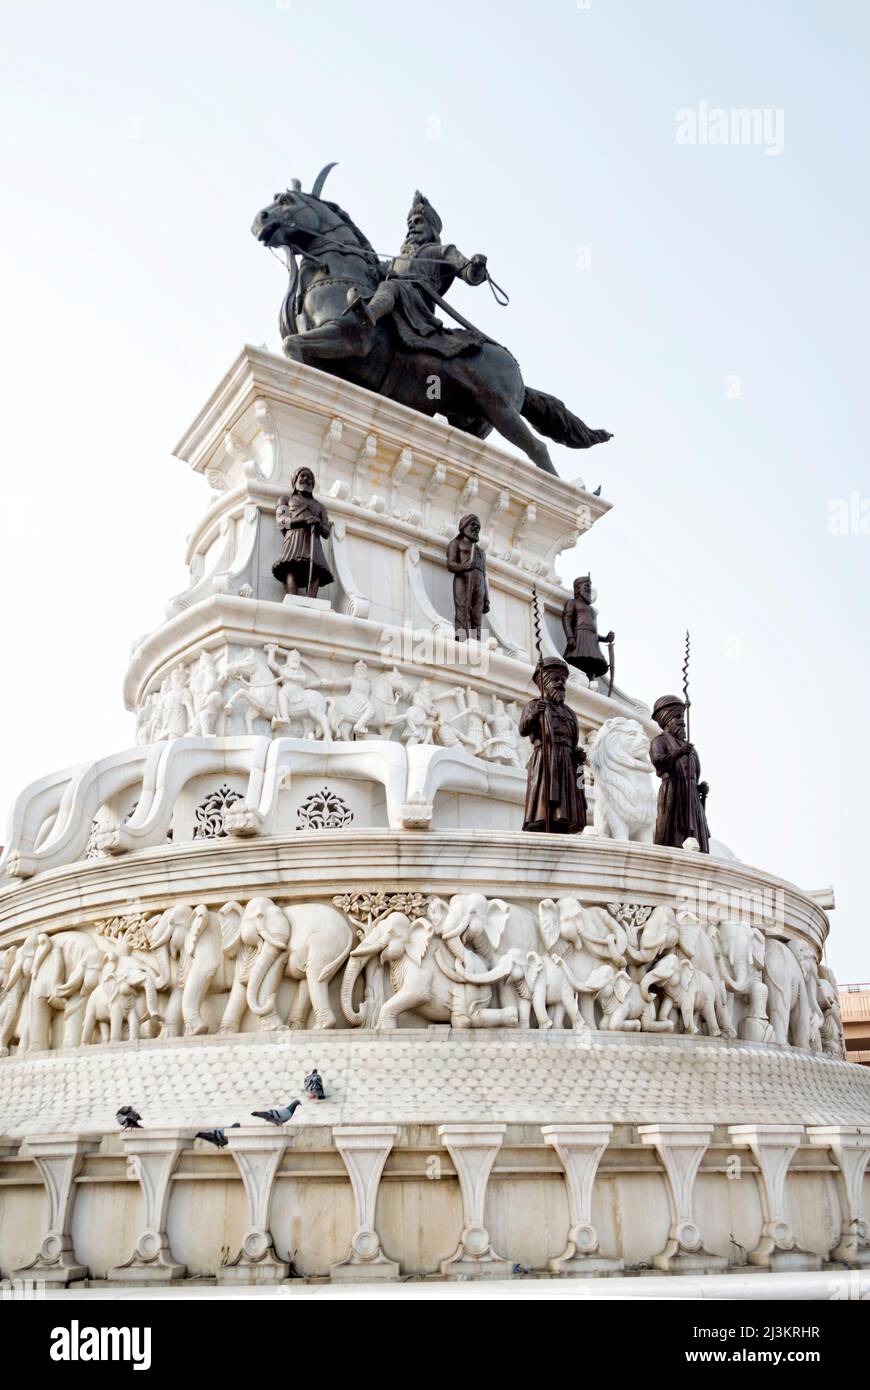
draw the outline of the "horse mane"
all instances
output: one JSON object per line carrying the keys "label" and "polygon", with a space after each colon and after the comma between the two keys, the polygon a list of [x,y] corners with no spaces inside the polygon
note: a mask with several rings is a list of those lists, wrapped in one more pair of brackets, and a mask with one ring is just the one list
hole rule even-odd
{"label": "horse mane", "polygon": [[325,200],[321,199],[322,202],[342,219],[354,233],[363,246],[375,254],[368,239],[351,218],[349,214],[338,204],[329,200]]}
{"label": "horse mane", "polygon": [[321,202],[338,216],[353,233],[361,245],[370,255],[373,265],[380,273],[380,261],[374,249],[368,239],[346,211],[338,204],[329,200],[320,199]]}

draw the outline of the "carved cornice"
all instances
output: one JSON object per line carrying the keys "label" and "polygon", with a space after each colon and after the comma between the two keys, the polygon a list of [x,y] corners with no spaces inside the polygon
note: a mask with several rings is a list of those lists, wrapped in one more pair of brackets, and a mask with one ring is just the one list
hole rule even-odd
{"label": "carved cornice", "polygon": [[163,846],[128,854],[116,861],[95,860],[47,871],[34,880],[0,889],[0,947],[37,920],[43,929],[83,925],[128,910],[131,899],[148,911],[173,901],[203,901],[215,906],[238,896],[240,883],[257,885],[257,892],[283,900],[307,901],[365,887],[398,891],[412,883],[422,891],[446,896],[473,883],[484,894],[534,906],[543,898],[571,894],[586,903],[674,903],[677,894],[705,885],[708,892],[780,895],[781,934],[803,937],[820,950],[828,931],[828,918],[811,897],[786,881],[748,865],[666,847],[584,837],[548,837],[509,832],[428,830],[423,837],[393,830],[354,828],[352,832],[322,830],[246,840],[192,842],[168,850]]}

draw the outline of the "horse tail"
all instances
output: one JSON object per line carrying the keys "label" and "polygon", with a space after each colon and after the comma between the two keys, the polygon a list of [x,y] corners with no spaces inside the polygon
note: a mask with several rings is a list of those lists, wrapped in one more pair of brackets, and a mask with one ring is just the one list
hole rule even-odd
{"label": "horse tail", "polygon": [[612,435],[607,430],[590,428],[567,408],[563,402],[555,397],[526,385],[524,398],[520,413],[538,432],[560,444],[573,448],[587,448],[611,439]]}

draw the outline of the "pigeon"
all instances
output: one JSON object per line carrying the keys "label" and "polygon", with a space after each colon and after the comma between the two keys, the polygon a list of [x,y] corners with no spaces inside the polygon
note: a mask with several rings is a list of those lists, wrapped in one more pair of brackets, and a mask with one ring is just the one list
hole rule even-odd
{"label": "pigeon", "polygon": [[603,485],[599,485],[597,489],[594,490],[593,495],[597,497],[601,496],[602,486]]}
{"label": "pigeon", "polygon": [[299,1099],[295,1099],[285,1106],[273,1108],[267,1110],[251,1112],[253,1116],[263,1119],[276,1126],[282,1126],[291,1118],[301,1103]]}
{"label": "pigeon", "polygon": [[119,1108],[115,1117],[117,1122],[123,1130],[138,1128],[142,1127],[140,1123],[142,1117],[132,1106],[126,1105]]}
{"label": "pigeon", "polygon": [[304,1087],[312,1099],[321,1100],[325,1100],[322,1079],[318,1071],[315,1067],[304,1079]]}
{"label": "pigeon", "polygon": [[[200,1131],[196,1133],[195,1138],[202,1139],[218,1148],[225,1148],[228,1144],[228,1140],[226,1136],[225,1128],[218,1128],[206,1131]],[[226,1127],[227,1128],[237,1128],[241,1126],[238,1121]]]}

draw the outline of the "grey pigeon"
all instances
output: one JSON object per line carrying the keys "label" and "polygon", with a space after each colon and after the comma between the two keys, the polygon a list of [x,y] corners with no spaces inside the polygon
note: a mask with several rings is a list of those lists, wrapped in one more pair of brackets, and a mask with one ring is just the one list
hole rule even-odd
{"label": "grey pigeon", "polygon": [[122,1129],[142,1128],[140,1122],[142,1117],[132,1106],[126,1105],[119,1108],[115,1115],[116,1120]]}
{"label": "grey pigeon", "polygon": [[253,1116],[261,1118],[274,1125],[281,1126],[291,1119],[301,1103],[299,1099],[295,1099],[285,1106],[273,1108],[267,1110],[251,1112]]}
{"label": "grey pigeon", "polygon": [[304,1087],[312,1099],[321,1100],[325,1099],[322,1080],[318,1070],[315,1067],[304,1079]]}
{"label": "grey pigeon", "polygon": [[594,490],[593,495],[597,497],[601,495],[602,485],[599,485],[597,489]]}
{"label": "grey pigeon", "polygon": [[[195,1137],[202,1139],[219,1148],[225,1148],[228,1144],[228,1140],[224,1128],[216,1128],[211,1130],[197,1132]],[[225,1128],[236,1128],[240,1126],[239,1122],[235,1122]]]}

